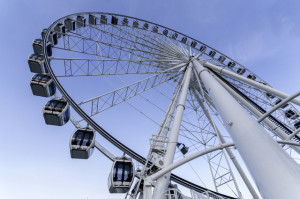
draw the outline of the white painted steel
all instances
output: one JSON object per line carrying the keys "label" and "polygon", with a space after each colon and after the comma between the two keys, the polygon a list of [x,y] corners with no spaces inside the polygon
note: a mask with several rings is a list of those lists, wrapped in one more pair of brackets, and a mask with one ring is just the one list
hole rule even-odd
{"label": "white painted steel", "polygon": [[94,144],[96,148],[97,149],[103,154],[111,160],[114,161],[116,158],[116,156],[115,156],[106,149],[100,144],[96,141],[95,140],[95,144]]}
{"label": "white painted steel", "polygon": [[261,194],[264,199],[272,199],[297,198],[299,194],[298,190],[300,186],[300,168],[296,163],[274,140],[244,109],[218,82],[200,63],[200,62],[194,59],[193,63],[200,77],[215,105],[224,123],[245,163],[251,174]]}
{"label": "white painted steel", "polygon": [[289,140],[300,132],[300,128],[299,128],[297,129],[293,132],[293,133],[288,136],[286,140],[288,141]]}
{"label": "white painted steel", "polygon": [[[180,86],[179,89],[177,87],[176,89],[173,96],[168,108],[165,115],[162,123],[159,130],[157,135],[163,138],[164,137],[166,137],[169,130],[172,119],[172,116],[175,110],[176,102],[177,99],[180,93]],[[191,60],[197,59],[197,58],[203,54],[204,53],[199,53],[199,54],[192,58]],[[160,142],[156,145],[159,147],[163,148],[164,143],[162,142]],[[183,64],[178,65],[183,68],[180,69],[184,69]],[[184,60],[187,61],[189,60]]]}
{"label": "white painted steel", "polygon": [[[188,61],[183,58],[179,56],[183,51],[179,51],[181,50],[175,46],[173,42],[169,42],[172,40],[167,37],[166,38],[167,41],[159,37],[158,37],[162,42],[156,42],[160,44],[158,49],[153,48],[152,45],[155,46],[150,42],[151,40],[149,35],[148,39],[150,39],[150,40],[144,39],[147,34],[143,34],[143,31],[139,31],[142,29],[137,29],[138,34],[136,34],[141,36],[136,36],[136,40],[134,41],[137,41],[137,39],[145,40],[146,42],[149,41],[150,44],[151,46],[149,46],[142,44],[144,47],[154,49],[154,53],[152,50],[148,51],[148,49],[144,50],[140,49],[135,49],[135,44],[130,43],[128,49],[128,47],[120,46],[113,44],[109,43],[105,43],[106,45],[111,46],[115,48],[122,48],[118,50],[122,50],[123,47],[129,50],[133,50],[132,54],[131,55],[136,53],[134,52],[137,52],[148,53],[152,55],[157,55],[171,60],[167,60],[169,61],[173,61],[169,63],[171,65],[175,63],[182,63],[176,59],[180,58],[180,60],[186,61]],[[124,31],[127,34],[132,34],[132,32],[128,31],[126,31],[126,28],[121,28],[126,26],[115,26],[115,28]],[[94,124],[94,121],[89,118],[83,113],[79,115],[83,115],[92,125],[95,129],[96,124]],[[46,37],[44,38],[48,38],[49,32],[58,22],[58,21],[54,22],[47,31]],[[72,103],[75,108],[75,104],[76,105],[70,97],[64,92],[62,92]],[[53,72],[49,65],[49,62],[47,62],[47,68],[51,69],[49,70],[52,76],[54,76]],[[64,91],[64,90],[60,85],[58,81],[56,79],[59,90]],[[83,112],[81,109],[76,107],[77,112]],[[107,133],[106,133],[101,129],[102,134],[106,135],[106,137],[108,137]],[[123,151],[132,151],[129,149],[125,149],[125,147],[123,147]],[[84,45],[84,40],[85,40],[90,38],[85,38],[81,37]],[[189,53],[191,56],[191,48],[189,48]],[[187,57],[189,57],[188,53],[184,53]],[[109,138],[115,142],[113,137]],[[152,41],[156,43],[154,39],[152,37]],[[115,35],[117,36],[121,38],[123,38],[119,35]],[[156,54],[156,50],[161,51],[157,53]],[[45,47],[43,51],[45,55]],[[44,45],[45,43],[45,39],[43,41]],[[136,57],[142,57],[142,55],[138,56]],[[106,30],[100,30],[104,32]],[[84,52],[84,47],[83,49],[83,54]],[[96,41],[97,43],[100,41]],[[46,54],[46,58],[47,60],[47,56]],[[96,129],[100,129],[100,126],[99,128]],[[131,154],[135,155],[134,153]],[[87,26],[89,26],[88,23]],[[128,41],[130,41],[129,38]],[[162,52],[162,54],[159,53]],[[137,154],[136,157],[138,157]],[[67,35],[69,34],[64,34]],[[162,43],[164,42],[165,44]],[[46,46],[45,44],[44,47]],[[69,49],[64,49],[67,50]]]}
{"label": "white painted steel", "polygon": [[280,140],[276,141],[280,144],[285,144],[293,146],[300,146],[300,144],[298,143],[293,142],[289,141],[285,141]]}
{"label": "white painted steel", "polygon": [[[168,142],[166,152],[164,158],[164,166],[162,167],[166,167],[173,163],[173,161],[176,149],[176,145],[178,140],[179,131],[182,119],[184,108],[185,110],[185,104],[187,96],[189,86],[192,73],[192,65],[190,62],[186,70],[183,85],[180,96],[179,101],[177,105],[176,112],[174,118],[172,127],[168,138]],[[170,173],[169,173],[164,176],[158,179],[153,193],[153,199],[160,199],[162,196],[167,190],[169,184],[170,178]]]}
{"label": "white painted steel", "polygon": [[[239,101],[245,106],[255,115],[260,118],[263,114],[256,109],[248,102],[242,97],[239,95],[231,88],[221,80],[217,77],[215,75],[216,80],[235,98]],[[288,135],[284,132],[277,126],[271,121],[267,118],[263,120],[264,123],[269,126],[269,127],[275,134],[281,138],[281,139],[286,140],[288,139]],[[292,147],[299,155],[300,153],[300,147],[298,147],[296,142],[295,141],[291,141],[295,143]]]}
{"label": "white painted steel", "polygon": [[147,182],[145,179],[144,183],[143,192],[143,198],[146,199],[152,199],[152,188],[151,183],[147,184],[149,183],[145,183]]}
{"label": "white painted steel", "polygon": [[259,124],[262,121],[267,117],[272,114],[272,113],[278,109],[283,105],[292,100],[298,96],[300,95],[300,91],[298,91],[298,92],[288,97],[275,106],[273,107],[260,117],[257,121]]}
{"label": "white painted steel", "polygon": [[[98,30],[102,32],[104,32],[108,34],[111,34],[111,39],[113,36],[118,38],[119,39],[124,39],[127,44],[125,47],[121,45],[121,46],[116,45],[111,42],[106,43],[106,45],[112,47],[121,51],[123,47],[131,51],[132,49],[131,55],[133,55],[134,53],[137,58],[141,58],[144,56],[140,54],[136,54],[135,53],[135,52],[139,52],[148,53],[153,55],[159,55],[159,53],[155,53],[157,49],[161,51],[164,56],[167,58],[171,58],[170,60],[178,58],[177,53],[181,54],[180,53],[174,43],[170,42],[172,40],[167,37],[164,37],[168,40],[163,43],[164,39],[160,38],[159,34],[158,33],[157,39],[152,38],[149,34],[148,39],[144,39],[147,37],[147,33],[143,34],[143,33],[142,29],[138,28],[137,27],[135,32],[129,31],[127,31],[127,26],[118,26],[112,25],[111,27],[121,30],[119,32],[123,31],[126,34],[124,38],[120,35],[114,34],[119,31],[117,31],[110,33],[106,28],[102,30],[98,29],[97,26],[92,26],[88,24],[86,24],[86,25]],[[88,123],[90,125],[106,138],[108,140],[121,149],[125,152],[130,154],[134,157],[141,162],[145,159],[141,158],[138,154],[136,154],[128,148],[127,148],[120,143],[117,142],[118,140],[111,136],[106,132],[98,125],[86,114],[84,112],[81,108],[76,106],[76,104],[69,95],[65,92],[63,88],[59,83],[59,82],[56,78],[49,64],[49,61],[47,61],[47,68],[49,68],[50,73],[53,77],[55,80],[59,90],[65,95],[68,100],[72,105],[79,115],[81,115]],[[73,18],[77,15],[73,15],[67,16],[58,20],[51,25],[47,31],[46,34],[45,38],[49,37],[49,32],[56,26],[58,22],[63,22],[63,20],[67,17]],[[146,50],[143,50],[136,48],[135,42],[130,40],[131,36],[131,35],[135,37],[135,41],[141,40],[145,40],[146,42],[138,43],[144,47],[142,48],[146,47]],[[88,54],[84,47],[85,45],[85,40],[90,39],[85,37],[85,38],[81,37],[82,41],[82,52],[77,51],[77,52],[73,49],[73,51],[74,52]],[[158,43],[159,45],[154,45],[160,47],[158,48],[160,49],[151,48],[154,46],[152,42],[153,40],[154,44]],[[63,36],[72,36],[72,32],[68,32]],[[72,51],[72,47],[68,47],[63,50],[69,51]],[[197,187],[196,185],[191,186],[186,183],[186,185],[193,188]],[[69,69],[72,73],[72,68],[70,63],[70,66],[65,65],[66,67],[70,67],[71,69]],[[186,51],[185,53],[186,57],[190,57]],[[85,15],[91,14],[92,13],[81,13]],[[192,38],[188,37],[189,41],[193,40]],[[43,50],[44,54],[46,53],[45,47]],[[90,75],[89,72],[89,68],[86,75]],[[154,51],[150,50],[151,51],[148,51],[150,48],[155,50]],[[174,62],[171,63],[167,64],[171,66]],[[46,39],[44,39],[43,41],[44,45],[45,43]],[[97,15],[104,14],[102,13],[97,13]],[[46,59],[50,59],[49,58],[46,54]],[[97,38],[96,42],[97,44],[99,40]],[[145,43],[147,44],[147,41],[150,45],[145,45]],[[141,20],[141,22],[145,22],[146,24],[146,21]],[[177,55],[175,56],[171,56],[171,57],[168,55]],[[130,28],[131,31],[135,28]],[[189,48],[190,52],[191,55],[191,48]],[[181,61],[183,58],[179,57]],[[113,14],[109,14],[110,17]],[[130,22],[132,22],[133,19],[132,18]],[[76,33],[75,35],[72,37],[76,37]],[[159,39],[161,40],[159,41],[155,41]],[[127,51],[123,51],[128,53],[130,53]],[[132,59],[131,62],[135,62]],[[176,180],[179,181],[184,182],[181,180]],[[110,58],[109,54],[107,57]],[[92,60],[90,59],[84,59],[87,60]],[[139,20],[141,19],[137,19],[135,20]],[[122,44],[123,40],[121,40]],[[82,66],[78,66],[79,68]],[[98,149],[101,147],[97,147]],[[155,24],[150,23],[153,25]],[[122,30],[123,28],[124,27],[124,30]],[[81,31],[78,32],[81,33]],[[138,34],[135,33],[138,32]],[[129,41],[129,43],[126,42]],[[97,51],[96,54],[98,54]],[[92,55],[91,52],[90,55]],[[124,17],[126,16],[121,16]],[[62,37],[65,38],[67,37]],[[94,38],[96,37],[91,37]],[[186,42],[189,43],[191,42]],[[68,45],[70,44],[69,42]],[[129,44],[129,49],[128,47]],[[183,52],[182,50],[181,53]],[[188,60],[183,60],[186,61]]]}
{"label": "white painted steel", "polygon": [[[248,178],[240,165],[238,161],[233,153],[230,148],[225,148],[226,151],[229,156],[235,167],[239,173],[244,182],[251,194],[254,199],[259,199],[259,197],[254,188],[250,182]],[[210,114],[204,105],[205,104],[202,104],[200,99],[195,92],[195,96],[206,116],[211,124],[214,128],[218,136],[221,143],[223,144],[227,143],[226,142],[223,136],[219,131],[212,118]],[[194,70],[198,84],[201,89],[202,93],[203,96],[204,94],[201,87],[202,87],[198,76],[197,75],[195,70]],[[238,184],[237,186],[236,181],[234,175],[232,174],[234,181],[236,187],[240,198],[242,198],[241,194],[239,191]],[[209,105],[206,102],[207,106]]]}
{"label": "white painted steel", "polygon": [[[205,95],[199,78],[195,69],[194,67],[193,70],[193,71],[197,80],[198,85],[200,90],[200,94],[201,94],[204,100],[204,102],[202,102],[198,95],[196,93],[194,89],[192,90],[199,104],[210,124],[213,128],[218,138],[220,143],[224,144],[225,143],[225,139],[224,138],[215,124],[215,123],[212,118],[210,113],[206,107],[210,106],[209,105],[207,101],[206,99],[205,101],[204,95]],[[223,151],[224,155],[226,160],[229,171],[230,172],[239,198],[242,198],[242,196],[237,183],[234,175],[231,168],[224,150]],[[241,176],[246,178],[244,179],[243,179],[248,187],[249,190],[254,192],[252,195],[254,195],[254,198],[258,199],[258,197],[255,191],[251,185],[246,175]],[[226,148],[226,150],[232,160],[236,160],[235,156],[233,154],[229,148]],[[234,161],[233,163],[238,165],[235,165],[237,169],[241,169],[241,168],[237,161]],[[216,181],[215,177],[213,177],[216,190],[217,192],[218,190],[216,185]],[[241,170],[238,171],[242,174],[244,174],[242,170],[240,171]],[[210,161],[209,162],[209,166],[211,166]]]}
{"label": "white painted steel", "polygon": [[159,130],[157,134],[157,136],[163,138],[159,141],[162,141],[157,143],[158,149],[163,149],[164,143],[163,137],[164,138],[166,137],[169,130],[172,119],[172,117],[176,107],[176,102],[180,93],[181,86],[179,86],[181,83],[182,85],[182,80],[181,80],[179,85],[177,87],[174,93],[170,103],[164,117],[163,122],[162,122]]}
{"label": "white painted steel", "polygon": [[174,163],[169,165],[169,166],[163,168],[163,169],[152,175],[147,177],[145,180],[145,183],[146,181],[148,185],[152,183],[154,181],[171,171],[176,168],[196,158],[204,155],[214,151],[222,149],[227,147],[234,146],[234,143],[224,143],[226,144],[222,144],[209,148],[195,153],[179,160]]}
{"label": "white painted steel", "polygon": [[[259,89],[263,90],[281,98],[286,98],[291,96],[285,93],[268,86],[262,84],[247,78],[238,74],[232,72],[220,67],[208,62],[202,62],[203,66],[207,67],[215,71],[219,71],[222,75],[223,74],[227,75],[235,79],[237,79],[241,81],[251,85]],[[300,99],[293,99],[291,102],[295,104],[300,106]]]}
{"label": "white painted steel", "polygon": [[157,76],[160,74],[165,73],[169,71],[183,67],[187,64],[186,63],[182,63],[180,64],[175,66],[171,68],[169,68],[152,76],[146,78],[133,83],[117,89],[106,93],[99,96],[95,97],[92,98],[79,103],[77,104],[80,105],[81,105],[96,99],[109,94],[120,90],[131,86],[140,83],[138,82],[142,82]]}

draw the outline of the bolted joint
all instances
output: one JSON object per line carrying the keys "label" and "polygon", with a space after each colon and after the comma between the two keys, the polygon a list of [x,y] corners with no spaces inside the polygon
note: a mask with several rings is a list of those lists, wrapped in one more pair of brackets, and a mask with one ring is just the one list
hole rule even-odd
{"label": "bolted joint", "polygon": [[150,186],[151,187],[152,186],[153,180],[150,175],[149,177],[148,175],[148,177],[144,179],[144,186]]}

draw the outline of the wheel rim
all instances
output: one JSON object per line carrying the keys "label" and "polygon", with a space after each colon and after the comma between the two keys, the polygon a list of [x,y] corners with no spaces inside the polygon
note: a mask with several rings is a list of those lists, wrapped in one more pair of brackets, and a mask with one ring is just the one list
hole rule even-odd
{"label": "wheel rim", "polygon": [[[46,33],[44,38],[48,38],[48,37],[53,29],[59,22],[63,22],[67,18],[76,16],[81,15],[85,15],[92,14],[100,16],[101,15],[115,16],[121,18],[128,18],[131,22],[137,20],[140,22],[147,23],[151,26],[158,26],[161,31],[166,29],[174,34],[174,33],[178,34],[178,38],[182,37],[186,37],[190,42],[197,42],[196,48],[192,48],[194,52],[199,52],[199,48],[200,44],[207,48],[207,54],[203,54],[204,59],[223,67],[226,69],[233,71],[240,68],[246,70],[245,74],[249,75],[253,75],[256,77],[256,81],[263,83],[267,83],[264,81],[255,74],[237,62],[216,50],[204,44],[199,41],[173,30],[163,26],[154,23],[139,19],[131,17],[109,13],[79,13],[67,16],[57,20],[49,27]],[[79,107],[78,103],[75,102],[65,90],[57,78],[57,76],[51,67],[50,62],[51,58],[46,55],[46,49],[43,49],[44,53],[46,56],[46,65],[56,85],[62,94],[71,105],[76,112],[90,125],[106,139],[127,154],[141,163],[145,163],[145,158],[144,158],[123,144],[107,132],[100,126],[84,111]],[[234,85],[237,86],[241,93],[246,93],[245,97],[251,100],[263,110],[268,108],[272,106],[272,100],[268,99],[263,92],[259,91],[257,95],[253,95],[253,88],[248,89],[248,85],[244,84],[235,81]],[[200,192],[206,190],[205,188],[198,186],[193,183],[184,180],[178,176],[172,174],[172,180],[178,183],[186,185],[189,188],[196,190]],[[218,61],[219,56],[223,56],[227,62],[233,62],[236,64],[234,69],[232,69]],[[279,126],[286,129],[286,133],[290,133],[294,129],[291,127],[292,121],[288,121],[289,126],[284,123],[279,121]],[[220,77],[232,84],[234,81],[230,78],[224,75],[216,74],[221,76]],[[208,54],[211,51],[215,51],[217,55],[213,60]],[[102,57],[96,57],[95,61],[98,61],[104,57],[107,57],[102,54]],[[284,117],[278,113],[280,120],[284,120],[288,118]],[[47,39],[43,39],[44,46],[46,46]],[[178,62],[175,64],[170,64],[169,67],[175,66]],[[167,42],[173,38],[166,38]],[[157,70],[152,73],[156,73],[162,70]],[[229,195],[224,197],[231,198]],[[178,75],[179,70],[176,75],[176,72],[174,76]],[[269,106],[261,107],[263,105],[267,105]],[[150,59],[154,57],[146,57]],[[294,139],[298,141],[298,137]],[[221,196],[223,194],[217,193]],[[121,21],[119,18],[119,24]],[[159,64],[155,65],[159,67]],[[293,105],[288,105],[291,107]],[[163,35],[163,32],[160,34]],[[104,49],[101,50],[104,52]],[[258,94],[260,97],[258,98]]]}

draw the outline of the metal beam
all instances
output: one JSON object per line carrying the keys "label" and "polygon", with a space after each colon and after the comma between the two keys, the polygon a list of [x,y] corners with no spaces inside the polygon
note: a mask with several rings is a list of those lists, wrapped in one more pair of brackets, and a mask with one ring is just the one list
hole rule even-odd
{"label": "metal beam", "polygon": [[209,153],[226,148],[232,146],[234,146],[234,143],[223,143],[225,144],[220,144],[216,146],[200,151],[186,157],[168,166],[163,168],[163,169],[156,173],[152,175],[147,177],[145,180],[145,184],[148,186],[150,186],[154,181],[163,176],[174,169],[194,159],[202,156]]}
{"label": "metal beam", "polygon": [[[178,140],[178,137],[182,119],[184,110],[185,108],[185,104],[190,83],[190,79],[192,74],[192,65],[190,62],[185,72],[185,75],[183,85],[180,96],[173,122],[173,124],[168,138],[168,142],[165,155],[164,158],[164,164],[163,168],[169,166],[173,162],[176,149],[176,145]],[[165,191],[167,190],[169,184],[170,178],[170,174],[172,173],[168,173],[165,177],[159,178],[156,183],[155,189],[153,195],[153,199],[160,199]]]}
{"label": "metal beam", "polygon": [[[216,80],[233,96],[245,106],[255,115],[260,118],[263,114],[254,107],[247,101],[241,96],[235,92],[232,88],[225,83],[219,78],[216,76],[215,75]],[[288,135],[284,132],[283,132],[281,128],[274,123],[269,119],[267,118],[262,121],[275,133],[273,134],[275,134],[281,138],[281,139],[286,140],[288,139]],[[300,153],[300,148],[295,145],[294,144],[293,148],[299,155]]]}
{"label": "metal beam", "polygon": [[193,62],[198,74],[215,105],[222,119],[236,146],[259,189],[263,198],[268,199],[296,198],[299,194],[297,190],[300,186],[300,169],[297,164],[274,140],[244,109],[210,73],[210,72],[201,65],[199,61],[195,60]]}
{"label": "metal beam", "polygon": [[112,161],[114,161],[116,157],[117,156],[115,156],[107,150],[100,144],[96,141],[95,140],[95,145],[96,149],[97,149],[108,158]]}
{"label": "metal beam", "polygon": [[[238,74],[232,72],[220,67],[208,62],[203,62],[203,66],[207,67],[215,71],[217,71],[221,73],[219,74],[224,74],[228,76],[241,81],[248,84],[253,86],[259,89],[263,90],[281,98],[286,98],[291,96],[283,92],[268,86],[262,84],[244,77]],[[291,102],[300,106],[300,99],[293,99]]]}
{"label": "metal beam", "polygon": [[298,92],[288,97],[275,106],[273,107],[259,118],[257,121],[259,124],[262,121],[270,115],[275,111],[278,109],[283,105],[289,102],[290,101],[291,101],[295,98],[300,95],[300,91],[298,91]]}
{"label": "metal beam", "polygon": [[[229,156],[235,167],[239,173],[244,182],[254,199],[259,199],[259,197],[254,188],[250,182],[248,178],[242,168],[238,161],[233,153],[230,148],[225,148],[226,151]],[[204,106],[205,105],[201,105],[201,99],[200,101],[199,96],[196,95],[195,90],[193,90],[194,94],[202,108],[205,112],[206,115],[210,122],[210,123],[214,124],[214,128],[217,130],[215,130],[222,144],[225,144],[226,142],[223,136],[213,122],[211,115],[208,112]],[[198,76],[197,79],[199,86],[201,86]],[[242,198],[240,194],[239,196],[241,198]],[[235,179],[234,182],[236,183]],[[204,94],[205,93],[201,94],[204,95]],[[238,192],[240,191],[238,190],[237,190]],[[237,188],[237,183],[236,186]],[[207,104],[208,106],[208,103]]]}

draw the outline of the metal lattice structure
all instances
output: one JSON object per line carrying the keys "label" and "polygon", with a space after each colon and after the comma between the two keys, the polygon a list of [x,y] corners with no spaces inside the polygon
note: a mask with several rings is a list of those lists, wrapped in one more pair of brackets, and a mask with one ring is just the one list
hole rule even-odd
{"label": "metal lattice structure", "polygon": [[[236,61],[206,44],[179,32],[161,25],[133,17],[109,13],[77,13],[58,19],[42,32],[42,43],[34,42],[35,54],[42,54],[41,70],[35,70],[36,65],[30,65],[32,71],[49,75],[62,96],[60,100],[64,100],[72,106],[77,115],[70,118],[75,127],[88,126],[133,159],[143,165],[141,169],[137,170],[135,182],[126,195],[127,199],[141,197],[148,198],[184,198],[173,182],[192,190],[192,198],[243,198],[236,175],[239,175],[254,198],[260,198],[242,168],[243,162],[233,146],[237,148],[260,190],[260,194],[265,198],[275,198],[270,192],[270,187],[277,187],[283,185],[278,182],[272,183],[271,175],[257,179],[263,170],[253,163],[255,150],[244,141],[248,139],[257,139],[257,148],[266,147],[266,151],[274,150],[266,160],[269,164],[276,164],[274,172],[281,168],[284,175],[298,166],[296,162],[299,155],[300,139],[298,135],[300,125],[299,112],[292,104],[300,105],[300,101],[295,98],[298,94],[291,97],[273,88],[257,75]],[[116,114],[120,109],[134,111],[154,125],[158,131],[153,133],[149,152],[144,157],[115,137],[116,132],[108,133],[96,121],[97,116],[110,111]],[[206,167],[211,177],[207,185],[197,185],[193,180],[185,179],[186,175],[177,175],[176,168],[182,165],[189,169],[201,178],[194,164],[201,165],[203,171]],[[95,146],[111,160],[116,158],[96,141]],[[296,186],[300,183],[296,178],[288,176],[289,186]],[[71,87],[81,88],[81,94],[74,96]],[[237,134],[243,130],[251,130],[258,133],[243,135]],[[284,144],[285,153],[274,141],[274,140]],[[276,197],[281,197],[279,192],[275,191]],[[232,107],[232,111],[226,109],[227,105]],[[56,92],[55,99],[60,96]],[[152,195],[152,186],[155,187]],[[277,151],[280,155],[276,156]]]}

